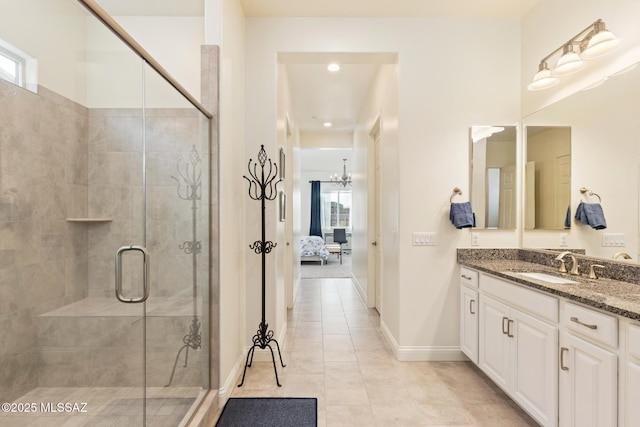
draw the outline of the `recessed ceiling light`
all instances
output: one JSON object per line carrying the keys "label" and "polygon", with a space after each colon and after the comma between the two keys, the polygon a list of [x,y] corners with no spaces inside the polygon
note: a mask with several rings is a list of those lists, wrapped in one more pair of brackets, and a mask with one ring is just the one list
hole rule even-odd
{"label": "recessed ceiling light", "polygon": [[324,125],[324,127],[331,127],[332,125],[332,123],[330,122],[326,122],[322,125]]}
{"label": "recessed ceiling light", "polygon": [[336,72],[340,70],[340,65],[336,63],[332,63],[328,65],[327,69],[332,72]]}

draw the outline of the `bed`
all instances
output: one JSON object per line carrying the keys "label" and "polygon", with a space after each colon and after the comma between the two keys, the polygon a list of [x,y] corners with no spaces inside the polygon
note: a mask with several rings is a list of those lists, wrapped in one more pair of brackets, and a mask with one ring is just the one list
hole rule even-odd
{"label": "bed", "polygon": [[317,261],[322,264],[326,264],[330,252],[327,249],[325,241],[320,236],[304,236],[300,238],[301,252],[301,262],[310,261]]}

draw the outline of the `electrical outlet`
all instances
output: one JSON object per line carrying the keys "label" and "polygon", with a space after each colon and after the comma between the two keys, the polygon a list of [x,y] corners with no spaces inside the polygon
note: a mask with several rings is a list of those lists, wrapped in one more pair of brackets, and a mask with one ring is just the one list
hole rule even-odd
{"label": "electrical outlet", "polygon": [[474,246],[479,246],[479,233],[477,232],[472,232],[471,235],[471,245]]}
{"label": "electrical outlet", "polygon": [[560,236],[560,244],[559,242],[560,247],[564,247],[568,246],[568,234],[566,233],[561,233]]}

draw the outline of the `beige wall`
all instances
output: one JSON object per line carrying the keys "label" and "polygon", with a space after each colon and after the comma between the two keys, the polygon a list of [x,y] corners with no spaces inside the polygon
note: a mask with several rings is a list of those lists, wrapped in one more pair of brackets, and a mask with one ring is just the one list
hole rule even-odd
{"label": "beige wall", "polygon": [[[277,52],[324,52],[336,50],[355,52],[399,52],[398,81],[398,122],[388,123],[387,129],[398,126],[397,156],[383,157],[387,171],[398,171],[396,179],[392,174],[386,182],[391,186],[396,182],[394,193],[384,195],[389,211],[385,216],[385,265],[398,265],[396,278],[385,277],[389,306],[384,308],[383,321],[389,318],[391,337],[401,358],[456,357],[458,336],[457,306],[458,292],[455,280],[455,249],[469,241],[468,231],[455,230],[448,222],[448,198],[453,187],[468,182],[468,128],[472,123],[516,122],[519,117],[518,75],[512,71],[519,69],[519,23],[515,21],[493,20],[479,21],[463,20],[391,19],[378,20],[358,19],[272,19],[248,18],[247,23],[247,83],[246,136],[247,146],[262,140],[272,151],[276,148],[275,92]],[[411,246],[411,231],[437,231],[439,238],[438,247],[418,248]],[[494,234],[483,243],[491,244],[494,239],[515,247],[518,243],[515,232]],[[440,43],[445,37],[458,48],[451,51]],[[256,279],[255,272],[248,271],[248,284]],[[492,46],[488,55],[486,46]]]}
{"label": "beige wall", "polygon": [[[352,243],[353,251],[353,276],[360,293],[371,308],[375,305],[375,250],[370,243],[376,240],[375,231],[375,173],[374,142],[369,134],[378,118],[381,126],[380,147],[380,157],[383,162],[381,170],[381,190],[390,203],[382,202],[381,206],[386,207],[380,211],[384,224],[393,224],[393,227],[384,227],[381,232],[397,230],[397,160],[398,142],[398,66],[394,64],[385,64],[380,67],[358,119],[358,127],[355,133],[353,158],[354,170],[354,216],[354,227]],[[387,285],[384,289],[383,299],[386,306],[393,307],[397,304],[397,264],[397,247],[388,237],[379,243],[377,248],[388,254],[382,270]],[[378,307],[382,312],[383,321],[390,330],[397,333],[398,324],[396,318],[392,316],[395,310],[387,312]]]}
{"label": "beige wall", "polygon": [[[61,95],[86,106],[86,72],[85,68],[86,52],[86,38],[78,35],[86,34],[86,11],[78,2],[63,0],[40,0],[16,2],[9,0],[0,0],[0,38],[10,43],[33,57],[37,58],[38,64],[39,84]],[[50,47],[57,46],[56,50]]]}
{"label": "beige wall", "polygon": [[[215,19],[207,22],[205,30],[208,44],[221,44],[219,124],[220,130],[220,173],[220,245],[221,251],[220,272],[220,382],[222,399],[228,398],[236,383],[237,370],[244,367],[244,352],[247,344],[246,337],[245,279],[246,255],[250,241],[245,224],[245,214],[247,207],[247,184],[242,177],[245,173],[248,159],[245,153],[245,54],[244,50],[245,36],[245,19],[239,3],[234,0],[226,0],[217,2],[207,2],[207,13],[214,13]],[[251,155],[255,156],[252,149]]]}

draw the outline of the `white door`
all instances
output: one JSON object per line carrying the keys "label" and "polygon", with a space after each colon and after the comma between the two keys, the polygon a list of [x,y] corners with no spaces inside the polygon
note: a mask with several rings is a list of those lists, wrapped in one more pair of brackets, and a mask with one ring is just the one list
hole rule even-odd
{"label": "white door", "polygon": [[378,118],[370,131],[370,135],[373,141],[374,161],[374,184],[375,188],[374,193],[374,216],[373,220],[375,231],[375,240],[371,242],[375,255],[375,267],[369,271],[374,271],[374,277],[369,280],[374,280],[375,286],[375,307],[380,314],[382,313],[381,280],[382,282],[382,247],[381,224],[381,193],[380,189],[381,175],[381,149],[380,145],[381,129],[380,118]]}
{"label": "white door", "polygon": [[526,162],[525,171],[525,229],[530,230],[535,229],[536,223],[536,195],[535,172],[535,161]]}
{"label": "white door", "polygon": [[553,225],[554,229],[560,229],[564,228],[564,224],[568,209],[570,208],[571,196],[571,155],[566,155],[562,156],[556,157],[555,161],[554,182],[555,180],[554,203],[554,214]]}
{"label": "white door", "polygon": [[461,285],[460,304],[461,321],[460,340],[461,351],[466,355],[476,364],[478,364],[478,291]]}
{"label": "white door", "polygon": [[545,427],[557,426],[558,412],[558,332],[557,328],[541,321],[517,310],[512,309],[510,318],[514,321],[512,329],[512,365],[515,369],[512,373],[512,393],[516,401],[531,415]]}
{"label": "white door", "polygon": [[480,295],[479,320],[479,366],[496,384],[506,390],[508,389],[510,372],[510,361],[509,320],[510,308],[506,305],[484,295]]}
{"label": "white door", "polygon": [[516,229],[515,219],[516,217],[515,213],[516,175],[516,167],[515,164],[501,168],[500,181],[501,181],[499,203],[499,229]]}
{"label": "white door", "polygon": [[567,333],[563,333],[561,337],[560,360],[560,404],[559,409],[560,425],[564,427],[615,427],[617,423],[617,356],[606,350]]}

